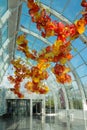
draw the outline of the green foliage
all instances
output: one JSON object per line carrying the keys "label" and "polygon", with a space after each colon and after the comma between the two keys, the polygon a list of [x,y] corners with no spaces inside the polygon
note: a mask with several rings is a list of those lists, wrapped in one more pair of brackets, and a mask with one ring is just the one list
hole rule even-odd
{"label": "green foliage", "polygon": [[46,102],[46,107],[49,108],[54,108],[54,99],[48,99]]}
{"label": "green foliage", "polygon": [[73,99],[69,101],[69,108],[72,109],[83,109],[82,102],[80,99]]}
{"label": "green foliage", "polygon": [[74,109],[82,109],[83,108],[82,105],[82,101],[77,99],[74,99],[73,101],[73,105]]}

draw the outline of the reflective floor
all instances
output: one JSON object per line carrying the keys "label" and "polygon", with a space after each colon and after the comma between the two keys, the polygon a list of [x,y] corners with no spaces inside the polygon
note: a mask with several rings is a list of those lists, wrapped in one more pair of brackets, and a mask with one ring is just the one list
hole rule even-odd
{"label": "reflective floor", "polygon": [[61,118],[61,119],[57,116],[38,116],[28,117],[18,116],[20,117],[14,116],[15,117],[10,116],[8,117],[0,117],[0,130],[87,130],[86,122],[87,124],[87,122],[82,120],[74,120],[70,121],[69,118],[65,119]]}

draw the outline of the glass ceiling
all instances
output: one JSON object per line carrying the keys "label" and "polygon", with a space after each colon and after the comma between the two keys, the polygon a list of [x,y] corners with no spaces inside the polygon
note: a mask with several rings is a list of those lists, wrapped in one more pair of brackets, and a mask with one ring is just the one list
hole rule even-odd
{"label": "glass ceiling", "polygon": [[[72,41],[72,48],[71,53],[73,56],[73,57],[67,65],[68,66],[72,69],[71,70],[70,74],[72,78],[72,82],[70,86],[72,86],[72,90],[73,92],[77,90],[78,92],[82,90],[79,89],[83,89],[84,93],[85,91],[85,95],[87,98],[87,26],[86,29],[84,33],[78,38]],[[31,21],[31,18],[28,12],[27,1],[28,0],[21,0],[21,4],[19,3],[20,7],[22,5],[21,15],[19,18],[18,16],[19,26],[16,31],[17,31],[17,35],[16,36],[24,33],[26,34],[26,38],[29,42],[28,44],[30,51],[35,50],[38,52],[42,51],[41,50],[49,45],[51,45],[55,42],[56,38],[56,36],[48,37],[50,38],[45,38],[41,37],[41,32],[37,29],[36,24]],[[64,24],[68,24],[73,23],[77,20],[81,18],[82,15],[81,12],[83,9],[81,5],[81,1],[83,0],[75,0],[77,1],[69,0],[63,0],[62,2],[59,0],[37,0],[42,3],[40,4],[48,10],[48,14],[50,11],[50,16],[52,20],[55,20],[63,22]],[[56,82],[55,76],[48,69],[50,76],[47,81],[45,81],[48,85],[48,86],[52,88],[53,92],[55,88],[59,88],[65,86],[66,86],[65,88],[67,89],[68,84],[64,85],[62,85]],[[2,49],[2,47],[7,38],[9,38],[8,33],[8,22],[7,20],[0,30],[2,32],[1,37],[2,35],[2,41],[0,41],[0,49]],[[0,0],[0,7],[2,7],[0,10],[0,16],[1,18],[4,14],[9,8],[9,0]],[[3,63],[3,60],[6,55],[9,54],[9,50],[7,46],[3,51],[4,51],[3,55],[0,55],[0,63]],[[24,60],[25,56],[22,52],[20,52],[18,51],[16,46],[15,53],[15,57],[22,57]],[[8,73],[12,73],[12,72],[10,67],[7,72],[5,77],[8,75]],[[31,65],[35,65],[37,63],[33,60],[28,60],[33,64]],[[6,81],[7,82],[8,82],[6,79],[6,77],[5,79]],[[18,11],[20,11],[19,8]],[[50,65],[53,66],[53,65],[54,64]],[[5,1],[5,5],[4,3]],[[15,8],[17,8],[16,6]],[[9,62],[8,63],[9,65]],[[2,76],[2,73],[1,74]],[[3,86],[3,83],[2,84]]]}

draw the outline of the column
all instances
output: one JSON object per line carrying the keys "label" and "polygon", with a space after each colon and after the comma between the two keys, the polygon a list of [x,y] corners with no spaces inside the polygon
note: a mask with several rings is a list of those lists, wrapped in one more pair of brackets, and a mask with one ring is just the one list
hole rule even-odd
{"label": "column", "polygon": [[33,108],[32,103],[32,99],[30,99],[30,116],[32,116],[32,106]]}
{"label": "column", "polygon": [[42,100],[42,115],[45,115],[45,96]]}

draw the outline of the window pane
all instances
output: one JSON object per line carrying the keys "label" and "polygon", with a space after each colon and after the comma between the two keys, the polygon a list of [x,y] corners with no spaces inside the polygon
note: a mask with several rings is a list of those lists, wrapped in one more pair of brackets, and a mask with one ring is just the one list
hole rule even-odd
{"label": "window pane", "polygon": [[8,36],[8,32],[7,23],[5,24],[4,25],[2,29],[2,44],[5,42]]}
{"label": "window pane", "polygon": [[74,67],[75,68],[76,68],[80,65],[84,63],[83,61],[79,55],[78,55],[74,57],[72,57],[74,58],[70,61]]}
{"label": "window pane", "polygon": [[3,61],[2,55],[1,54],[0,59],[0,65]]}
{"label": "window pane", "polygon": [[86,63],[87,63],[87,48],[86,48],[80,53]]}
{"label": "window pane", "polygon": [[9,52],[7,47],[4,51],[3,55],[3,59],[7,57],[6,56],[10,53]]}
{"label": "window pane", "polygon": [[85,64],[76,69],[77,74],[78,72],[79,77],[86,76],[87,74],[87,66]]}
{"label": "window pane", "polygon": [[87,44],[83,44],[83,43],[78,37],[77,39],[73,41],[72,45],[76,50],[77,51],[79,52],[80,51],[87,46],[85,45]]}
{"label": "window pane", "polygon": [[0,0],[0,17],[5,13],[8,7],[7,4],[8,0]]}

